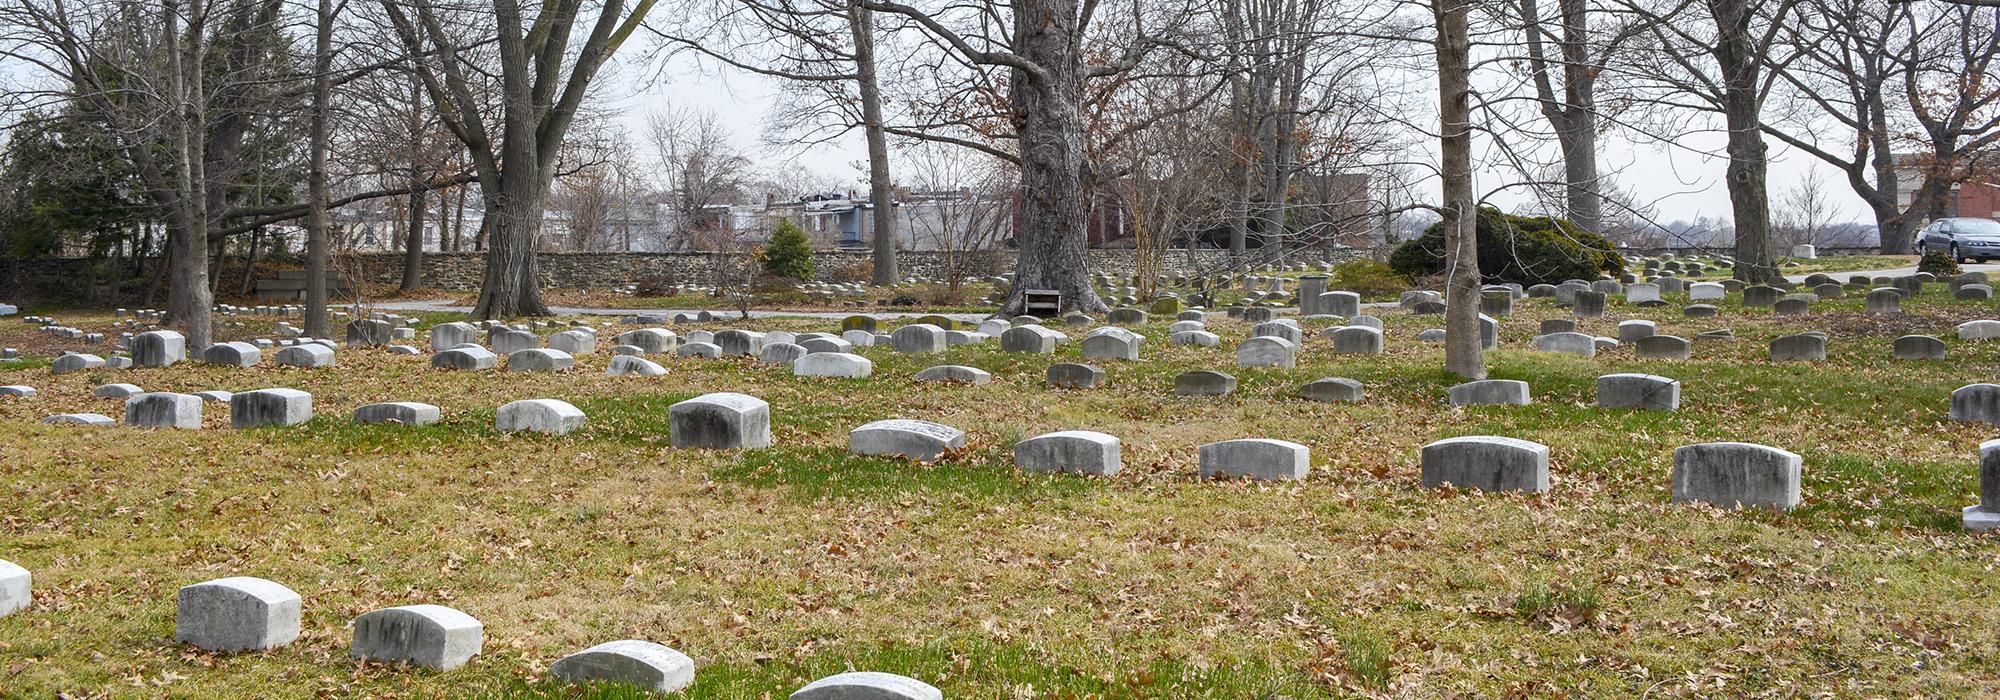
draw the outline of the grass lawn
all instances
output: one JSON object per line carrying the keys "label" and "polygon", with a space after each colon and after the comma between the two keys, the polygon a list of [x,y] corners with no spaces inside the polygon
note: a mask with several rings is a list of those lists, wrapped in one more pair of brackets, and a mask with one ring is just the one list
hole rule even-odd
{"label": "grass lawn", "polygon": [[[2000,371],[2000,344],[1958,342],[1953,325],[2000,314],[1994,303],[1953,302],[1934,288],[1893,319],[1861,316],[1859,295],[1820,303],[1807,319],[1727,306],[1716,320],[1619,305],[1584,329],[1612,336],[1619,318],[1652,318],[1674,336],[1729,326],[1739,340],[1698,342],[1690,362],[1638,361],[1627,347],[1589,359],[1521,350],[1541,319],[1562,314],[1543,299],[1520,302],[1489,362],[1493,377],[1529,381],[1533,406],[1448,408],[1441,351],[1414,338],[1441,319],[1386,311],[1387,354],[1337,357],[1314,336],[1294,369],[1234,369],[1232,349],[1250,325],[1217,317],[1223,348],[1169,347],[1164,318],[1142,327],[1144,362],[1101,362],[1107,386],[1074,392],[1043,387],[1046,367],[1079,358],[1076,341],[1051,356],[1001,354],[992,343],[922,357],[869,348],[870,380],[807,379],[753,361],[661,359],[666,377],[605,377],[602,353],[563,375],[432,371],[425,358],[343,349],[336,370],[176,368],[49,375],[46,358],[0,367],[0,384],[32,384],[39,398],[0,401],[0,556],[35,572],[35,604],[0,621],[0,698],[637,697],[617,689],[561,690],[545,679],[559,656],[614,638],[657,640],[697,659],[696,698],[780,698],[811,679],[852,668],[922,677],[955,698],[1995,696],[2000,690],[2000,539],[1961,532],[1958,509],[1977,500],[1977,446],[1994,428],[1945,421],[1949,392]],[[297,428],[229,430],[226,409],[210,404],[204,431],[62,428],[36,422],[56,412],[122,412],[89,390],[108,381],[183,392],[293,387],[313,392],[317,419]],[[273,652],[214,656],[173,643],[176,587],[235,574],[271,578],[305,597],[303,636]],[[1804,455],[1804,506],[1790,513],[1732,512],[1667,503],[1672,448],[1723,439],[1769,444]],[[453,606],[484,621],[485,653],[445,674],[349,660],[347,621],[370,609],[423,602]],[[1435,439],[1470,434],[1513,436],[1550,446],[1554,490],[1538,497],[1421,489],[1418,448]],[[772,403],[775,448],[747,453],[669,448],[667,406],[713,390],[747,392]],[[1196,447],[1238,437],[1272,437],[1311,446],[1312,476],[1284,485],[1197,480]],[[1024,474],[1010,466],[1013,441],[1066,428],[1121,436],[1125,471],[1108,479]],[[969,447],[932,465],[847,455],[846,430],[896,416],[965,428]],[[1593,378],[1613,372],[1661,373],[1685,384],[1679,413],[1594,409]],[[522,398],[564,398],[590,415],[585,427],[565,437],[496,434],[496,407]],[[351,425],[351,408],[395,399],[440,405],[444,422],[424,428]],[[1764,359],[1770,338],[1804,328],[1832,333],[1828,362],[1777,364]],[[1243,381],[1230,397],[1174,398],[1171,377],[1189,369],[1224,369]],[[1335,406],[1291,398],[1297,385],[1325,375],[1365,381],[1366,401]],[[1890,340],[1915,331],[1947,338],[1949,362],[1891,362]],[[987,386],[915,384],[917,370],[951,362],[993,372]],[[0,321],[0,344],[42,354],[59,347],[14,319]],[[761,330],[838,330],[830,321],[757,321]],[[70,325],[106,329],[109,314],[65,313]],[[217,339],[253,338],[269,323],[254,321]]]}

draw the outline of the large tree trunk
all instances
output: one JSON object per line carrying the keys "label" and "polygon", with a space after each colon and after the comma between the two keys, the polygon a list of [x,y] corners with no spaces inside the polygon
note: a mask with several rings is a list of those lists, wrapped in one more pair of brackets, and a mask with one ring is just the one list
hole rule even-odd
{"label": "large tree trunk", "polygon": [[1573,112],[1558,131],[1558,139],[1564,159],[1566,205],[1570,221],[1580,229],[1594,233],[1603,233],[1604,220],[1602,210],[1603,200],[1597,189],[1600,176],[1597,163],[1596,117],[1593,111],[1587,109]]}
{"label": "large tree trunk", "polygon": [[1021,197],[1018,222],[1019,251],[1014,288],[1004,308],[1009,315],[1022,313],[1027,289],[1050,289],[1063,293],[1063,311],[1076,310],[1091,313],[1109,311],[1092,286],[1088,275],[1086,218],[1090,199],[1085,126],[1081,109],[1084,98],[1085,71],[1079,51],[1078,0],[1017,0],[1014,5],[1016,24],[1015,53],[1042,68],[1039,78],[1016,69],[1011,84],[1013,118],[1019,139]]}
{"label": "large tree trunk", "polygon": [[326,281],[328,262],[328,206],[330,199],[327,169],[329,142],[331,47],[333,0],[318,0],[312,107],[309,129],[309,168],[306,258],[307,293],[305,313],[305,334],[315,338],[331,338],[328,317],[329,292]]}
{"label": "large tree trunk", "polygon": [[1714,53],[1723,76],[1725,124],[1729,132],[1726,146],[1729,160],[1726,176],[1735,228],[1735,258],[1734,277],[1748,283],[1776,282],[1782,279],[1775,268],[1767,189],[1768,153],[1761,130],[1761,103],[1760,64],[1762,60],[1752,35],[1751,23],[1756,13],[1747,0],[1707,0],[1719,33]]}
{"label": "large tree trunk", "polygon": [[[208,267],[208,230],[209,216],[206,150],[202,142],[207,130],[205,76],[201,38],[206,29],[193,21],[184,38],[177,13],[181,9],[171,2],[162,7],[170,77],[169,94],[173,97],[172,146],[177,161],[175,188],[183,205],[173,214],[179,226],[169,228],[168,324],[182,328],[189,350],[198,351],[212,342],[212,299]],[[200,2],[189,2],[186,16],[199,19],[207,15]]]}
{"label": "large tree trunk", "polygon": [[1437,23],[1436,53],[1439,75],[1441,179],[1444,218],[1442,224],[1447,232],[1446,337],[1446,371],[1467,379],[1482,379],[1486,376],[1479,318],[1481,276],[1478,267],[1476,219],[1471,158],[1468,3],[1463,0],[1433,0]]}
{"label": "large tree trunk", "polygon": [[533,177],[509,177],[504,182],[500,196],[491,198],[485,214],[486,240],[485,267],[480,297],[473,313],[474,318],[491,319],[548,315],[549,311],[540,297],[536,257],[536,247],[542,222],[542,198]]}
{"label": "large tree trunk", "polygon": [[850,24],[855,45],[854,52],[858,90],[861,98],[869,165],[870,197],[874,209],[871,219],[873,235],[873,272],[871,282],[876,285],[894,285],[900,281],[897,258],[899,243],[895,222],[886,133],[883,127],[881,96],[877,78],[872,13],[857,3],[850,5]]}

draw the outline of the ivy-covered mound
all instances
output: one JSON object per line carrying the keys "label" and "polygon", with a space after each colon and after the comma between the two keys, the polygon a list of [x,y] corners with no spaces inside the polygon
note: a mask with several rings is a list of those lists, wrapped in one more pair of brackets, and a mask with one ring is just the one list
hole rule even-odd
{"label": "ivy-covered mound", "polygon": [[[1580,230],[1567,220],[1550,217],[1509,215],[1489,207],[1481,207],[1477,225],[1479,266],[1486,283],[1554,284],[1571,279],[1595,280],[1600,274],[1619,275],[1625,270],[1624,258],[1598,233]],[[1400,245],[1389,258],[1391,268],[1414,281],[1444,272],[1447,248],[1442,223],[1431,225],[1422,236]]]}

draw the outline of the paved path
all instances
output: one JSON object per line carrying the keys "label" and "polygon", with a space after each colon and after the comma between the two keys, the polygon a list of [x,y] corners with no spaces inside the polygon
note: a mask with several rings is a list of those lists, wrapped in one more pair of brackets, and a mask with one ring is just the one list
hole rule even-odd
{"label": "paved path", "polygon": [[[1823,273],[1843,282],[1850,276],[1859,275],[1891,277],[1904,276],[1915,274],[1917,270],[1915,266],[1909,266],[1891,269],[1839,272],[1833,272]],[[1990,263],[1988,264],[1970,264],[1960,265],[1963,272],[1985,272],[1991,275],[2000,275],[2000,263]],[[1803,282],[1805,278],[1814,273],[1785,275],[1787,279],[1794,282]]]}

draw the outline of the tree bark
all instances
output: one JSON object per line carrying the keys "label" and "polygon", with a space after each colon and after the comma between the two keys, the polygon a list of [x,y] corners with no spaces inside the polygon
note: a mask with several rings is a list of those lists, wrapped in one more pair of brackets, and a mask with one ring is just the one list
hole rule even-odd
{"label": "tree bark", "polygon": [[330,197],[327,170],[331,85],[333,0],[318,0],[316,24],[312,110],[309,127],[309,167],[306,259],[307,295],[305,309],[305,335],[315,338],[331,338],[328,315],[329,291],[327,287],[328,249],[328,204]]}
{"label": "tree bark", "polygon": [[1779,281],[1774,258],[1767,188],[1769,155],[1762,135],[1760,70],[1762,58],[1751,32],[1755,11],[1747,0],[1706,0],[1718,31],[1714,52],[1723,80],[1723,101],[1725,124],[1728,131],[1726,182],[1731,201],[1735,230],[1735,278],[1751,284]]}
{"label": "tree bark", "polygon": [[872,11],[855,2],[849,6],[850,24],[854,41],[854,56],[857,83],[862,109],[870,172],[870,197],[873,207],[871,220],[873,235],[873,267],[872,282],[876,285],[894,285],[900,281],[897,256],[900,241],[896,229],[886,133],[883,127],[882,104],[876,68]]}
{"label": "tree bark", "polygon": [[1479,318],[1481,275],[1478,266],[1476,220],[1471,159],[1472,140],[1469,103],[1470,80],[1468,12],[1470,0],[1432,0],[1437,22],[1436,52],[1439,86],[1441,176],[1443,225],[1447,234],[1446,329],[1446,371],[1472,381],[1486,377]]}
{"label": "tree bark", "polygon": [[1017,0],[1013,7],[1015,23],[1014,53],[1041,68],[1039,77],[1015,68],[1011,81],[1012,117],[1019,140],[1021,194],[1018,227],[1019,252],[1014,287],[1004,308],[1009,315],[1023,312],[1027,289],[1050,289],[1063,293],[1062,309],[1094,313],[1110,310],[1093,289],[1088,273],[1086,220],[1090,198],[1085,126],[1082,114],[1086,73],[1077,44],[1080,39],[1078,0]]}
{"label": "tree bark", "polygon": [[171,1],[161,4],[169,64],[171,107],[178,117],[172,120],[172,147],[177,161],[175,190],[182,194],[184,207],[176,207],[172,218],[180,220],[178,228],[170,224],[167,324],[181,327],[190,350],[204,348],[212,342],[212,298],[208,271],[207,228],[210,213],[204,140],[207,103],[202,41],[205,30],[206,9],[199,0],[186,4],[188,21],[185,36],[181,36],[180,5]]}

